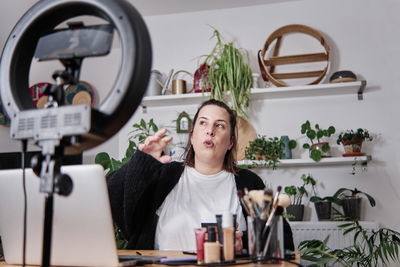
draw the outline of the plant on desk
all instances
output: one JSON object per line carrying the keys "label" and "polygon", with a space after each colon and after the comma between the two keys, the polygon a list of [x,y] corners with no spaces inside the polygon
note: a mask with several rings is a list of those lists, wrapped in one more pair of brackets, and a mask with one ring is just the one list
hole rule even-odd
{"label": "plant on desk", "polygon": [[[137,145],[145,140],[149,136],[153,134],[158,131],[158,127],[151,118],[148,123],[144,119],[140,119],[142,120],[138,123],[133,124],[134,130],[130,132],[129,143],[128,147],[122,160],[117,160],[109,156],[108,152],[101,152],[96,155],[95,159],[95,163],[103,166],[104,170],[108,170],[107,175],[114,171],[119,169],[122,165],[129,161],[134,153],[137,149]],[[118,249],[125,249],[128,243],[119,227],[114,223],[114,228],[117,246]]]}

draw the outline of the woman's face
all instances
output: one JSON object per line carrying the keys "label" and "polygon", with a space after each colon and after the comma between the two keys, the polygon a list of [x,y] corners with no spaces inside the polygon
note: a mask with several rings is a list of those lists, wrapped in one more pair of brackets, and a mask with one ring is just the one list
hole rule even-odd
{"label": "woman's face", "polygon": [[208,162],[212,164],[219,164],[223,165],[225,155],[227,151],[233,147],[233,141],[231,138],[231,127],[228,113],[225,109],[215,105],[207,105],[200,110],[193,129],[191,140],[195,154],[195,165],[198,160],[204,162]]}

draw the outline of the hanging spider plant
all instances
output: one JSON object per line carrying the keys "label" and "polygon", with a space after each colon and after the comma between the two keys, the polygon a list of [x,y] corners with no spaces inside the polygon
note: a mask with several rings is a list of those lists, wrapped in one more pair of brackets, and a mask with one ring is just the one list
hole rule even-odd
{"label": "hanging spider plant", "polygon": [[[235,48],[232,42],[229,43],[223,42],[219,31],[215,29],[213,36],[217,38],[217,42],[210,54],[206,56],[205,62],[209,65],[209,68],[207,78],[211,85],[211,97],[224,102],[224,96],[225,92],[230,91],[231,101],[231,108],[236,111],[238,115],[247,118],[247,110],[249,103],[250,90],[252,85],[252,74],[251,69],[247,63],[249,59],[247,51],[243,52],[237,48]],[[246,57],[246,63],[244,57]]]}

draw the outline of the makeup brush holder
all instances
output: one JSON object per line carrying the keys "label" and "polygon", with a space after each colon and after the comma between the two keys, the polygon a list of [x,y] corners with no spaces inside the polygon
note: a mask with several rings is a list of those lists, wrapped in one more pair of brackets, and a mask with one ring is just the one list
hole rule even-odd
{"label": "makeup brush holder", "polygon": [[253,218],[248,217],[248,241],[249,255],[258,259],[259,260],[268,260],[268,262],[278,262],[275,259],[284,257],[284,253],[283,242],[284,241],[282,216],[275,216],[269,229],[265,230],[266,224],[266,220],[261,219],[257,217]]}
{"label": "makeup brush holder", "polygon": [[273,227],[272,227],[267,248],[265,258],[270,263],[275,263],[280,264],[282,260],[278,260],[284,258],[284,243],[283,224],[283,220],[282,216],[278,216],[274,218],[274,220]]}
{"label": "makeup brush holder", "polygon": [[263,235],[262,235],[266,222],[266,220],[261,219],[257,217],[255,217],[253,222],[254,228],[255,234],[254,232],[255,237],[255,241],[254,252],[251,254],[250,255],[259,257],[262,256],[263,248]]}

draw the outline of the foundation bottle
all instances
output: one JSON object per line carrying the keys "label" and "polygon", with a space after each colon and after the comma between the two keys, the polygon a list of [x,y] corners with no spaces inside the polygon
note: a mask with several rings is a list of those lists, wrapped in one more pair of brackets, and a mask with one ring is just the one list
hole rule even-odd
{"label": "foundation bottle", "polygon": [[224,261],[233,261],[234,259],[234,255],[235,247],[234,249],[235,233],[235,229],[233,225],[233,217],[232,213],[228,212],[224,212],[222,218],[223,238],[223,253]]}
{"label": "foundation bottle", "polygon": [[207,229],[208,235],[208,239],[204,244],[204,263],[219,263],[220,261],[220,246],[219,242],[216,241],[216,234],[215,227],[211,226],[210,225]]}

